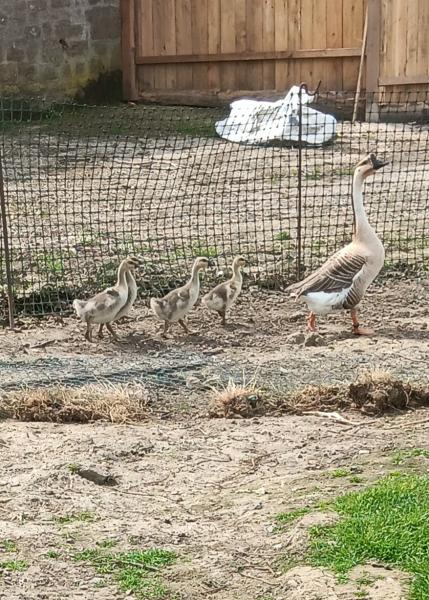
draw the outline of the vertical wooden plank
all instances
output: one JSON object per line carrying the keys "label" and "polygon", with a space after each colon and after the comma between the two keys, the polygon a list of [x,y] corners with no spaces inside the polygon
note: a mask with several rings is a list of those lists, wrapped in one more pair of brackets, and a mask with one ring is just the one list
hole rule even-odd
{"label": "vertical wooden plank", "polygon": [[[361,47],[363,35],[365,12],[364,0],[343,0],[343,47]],[[357,83],[359,64],[359,57],[354,58],[347,58],[343,59],[343,89],[349,91],[355,91]]]}
{"label": "vertical wooden plank", "polygon": [[[288,0],[275,0],[275,51],[288,51],[288,23],[289,13]],[[289,88],[288,71],[288,61],[284,60],[285,61],[275,61],[275,89],[279,91],[285,91]]]}
{"label": "vertical wooden plank", "polygon": [[[300,43],[300,49],[309,49],[313,48],[313,10],[314,0],[301,0],[301,20]],[[314,61],[310,59],[300,61],[300,72],[298,80],[295,82],[298,84],[302,82],[306,83],[311,87],[313,86],[314,78]]]}
{"label": "vertical wooden plank", "polygon": [[[264,0],[263,7],[263,50],[267,52],[275,50],[275,0]],[[263,71],[262,75],[263,79],[262,84],[262,89],[269,90],[275,89],[275,64],[273,60],[263,62]]]}
{"label": "vertical wooden plank", "polygon": [[[235,3],[231,0],[221,0],[221,53],[230,53],[236,51],[236,42]],[[236,69],[235,64],[224,63],[221,68],[221,86],[224,91],[235,89],[236,85],[235,77]]]}
{"label": "vertical wooden plank", "polygon": [[[406,11],[405,27],[406,43],[406,50],[405,73],[406,76],[419,75],[418,62],[419,21],[419,4],[418,0],[408,0],[406,4],[403,8],[404,12]],[[429,36],[429,32],[426,30],[426,36]]]}
{"label": "vertical wooden plank", "polygon": [[[176,0],[175,12],[176,22],[176,51],[177,55],[188,55],[192,54],[192,34],[191,29],[192,25],[191,14],[191,0]],[[188,64],[177,64],[176,83],[177,89],[182,90],[192,90],[192,65]]]}
{"label": "vertical wooden plank", "polygon": [[[166,5],[164,1],[160,2],[157,0],[153,0],[152,7],[153,29],[153,45],[154,55],[161,55],[166,54],[165,47],[165,28],[167,24],[166,22],[168,18],[166,11]],[[166,90],[166,65],[156,65],[154,72],[154,88],[158,90]]]}
{"label": "vertical wooden plank", "polygon": [[[288,49],[291,50],[302,49],[301,42],[302,14],[302,0],[287,0],[288,28]],[[288,63],[288,75],[289,83],[288,87],[301,83],[301,61],[293,60]]]}
{"label": "vertical wooden plank", "polygon": [[[342,29],[343,25],[343,0],[327,0],[326,7],[326,48],[341,48],[343,43]],[[343,79],[342,58],[330,59],[327,63],[325,70],[325,79],[323,87],[328,90],[333,91],[343,90]]]}
{"label": "vertical wooden plank", "polygon": [[[154,56],[153,25],[153,0],[137,0],[139,4],[137,14],[138,24],[137,22],[138,40],[139,54],[142,56]],[[139,68],[139,84],[142,90],[150,90],[155,88],[155,74],[157,67],[146,65]]]}
{"label": "vertical wooden plank", "polygon": [[133,100],[137,99],[136,67],[135,62],[135,11],[134,0],[122,0],[120,5],[121,11],[121,41],[122,63],[122,72],[123,96],[125,100]]}
{"label": "vertical wooden plank", "polygon": [[366,115],[367,119],[377,123],[379,119],[378,110],[378,82],[380,70],[381,29],[381,0],[368,0],[368,16],[367,49],[366,74],[366,91],[376,95],[367,100]]}
{"label": "vertical wooden plank", "polygon": [[429,75],[429,3],[427,0],[420,0],[418,9],[419,15],[419,30],[418,35],[419,39],[418,50],[418,57],[419,73],[423,75]]}
{"label": "vertical wooden plank", "polygon": [[[191,0],[192,39],[192,48],[194,54],[208,54],[208,0]],[[208,86],[208,75],[207,64],[193,64],[193,89],[198,90],[205,90]]]}
{"label": "vertical wooden plank", "polygon": [[[247,52],[261,52],[263,49],[263,0],[246,0],[246,13],[247,35]],[[245,66],[248,78],[248,89],[259,90],[263,90],[263,72],[262,61],[249,61],[249,64]]]}
{"label": "vertical wooden plank", "polygon": [[[219,54],[221,51],[221,29],[220,0],[209,0],[208,7],[208,53]],[[208,65],[208,88],[214,90],[220,88],[220,64],[210,63]]]}
{"label": "vertical wooden plank", "polygon": [[[313,0],[312,48],[326,48],[327,33],[327,11],[326,0]],[[317,85],[320,79],[322,89],[326,89],[326,75],[329,61],[334,59],[320,59],[313,61],[313,78],[310,84],[313,88]]]}
{"label": "vertical wooden plank", "polygon": [[[162,0],[165,4],[165,11],[167,15],[164,28],[164,33],[165,37],[164,44],[165,53],[168,55],[176,55],[176,29],[175,6],[175,0]],[[166,65],[166,89],[176,89],[176,81],[177,69],[175,64]]]}
{"label": "vertical wooden plank", "polygon": [[[247,13],[246,0],[236,0],[232,3],[235,4],[235,49],[237,53],[244,53],[247,49],[247,24],[246,15]],[[236,89],[244,90],[251,89],[249,86],[249,73],[246,65],[242,63],[238,63],[236,67],[235,77],[236,85]]]}

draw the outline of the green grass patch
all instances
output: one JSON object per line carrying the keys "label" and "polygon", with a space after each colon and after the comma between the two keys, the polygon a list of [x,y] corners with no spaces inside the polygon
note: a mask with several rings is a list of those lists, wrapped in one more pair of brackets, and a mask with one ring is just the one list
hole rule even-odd
{"label": "green grass patch", "polygon": [[349,476],[351,473],[348,469],[344,468],[338,468],[331,472],[330,475],[333,478],[343,478]]}
{"label": "green grass patch", "polygon": [[301,508],[286,512],[279,513],[276,517],[276,522],[280,525],[286,525],[291,523],[303,516],[311,512],[311,508],[305,507],[307,508]]}
{"label": "green grass patch", "polygon": [[420,457],[429,458],[429,450],[424,449],[420,448],[412,448],[414,449],[396,450],[392,457],[392,463],[395,465],[401,465],[407,460]]}
{"label": "green grass patch", "polygon": [[68,515],[61,516],[56,519],[57,522],[62,525],[65,525],[76,522],[87,522],[85,523],[93,522],[97,519],[92,513],[85,511],[78,513],[72,513]]}
{"label": "green grass patch", "polygon": [[5,540],[0,540],[0,549],[6,552],[9,552],[14,553],[18,551],[18,549],[15,541],[10,539],[3,539]]}
{"label": "green grass patch", "polygon": [[289,232],[287,231],[280,231],[277,235],[276,233],[275,239],[279,241],[287,241],[291,240],[291,236]]}
{"label": "green grass patch", "polygon": [[49,550],[45,555],[46,558],[52,559],[56,559],[60,557],[60,553],[58,551],[54,550]]}
{"label": "green grass patch", "polygon": [[339,514],[341,518],[339,522],[331,526],[318,526],[311,529],[311,544],[309,560],[312,565],[330,568],[340,576],[346,576],[353,567],[364,564],[371,560],[391,565],[414,576],[410,594],[410,600],[427,600],[429,596],[429,477],[400,474],[383,478],[375,485],[362,491],[346,494],[334,502],[332,506]]}
{"label": "green grass patch", "polygon": [[135,594],[140,600],[157,600],[165,597],[167,593],[167,588],[159,578],[158,573],[164,567],[172,564],[177,559],[174,552],[156,548],[145,550],[136,550],[120,553],[109,553],[100,548],[82,550],[74,555],[74,560],[88,562],[93,566],[98,574],[111,576],[117,584],[120,590],[128,594]]}
{"label": "green grass patch", "polygon": [[8,561],[0,562],[0,573],[6,571],[22,572],[26,570],[28,568],[28,564],[26,561],[22,560],[10,560]]}

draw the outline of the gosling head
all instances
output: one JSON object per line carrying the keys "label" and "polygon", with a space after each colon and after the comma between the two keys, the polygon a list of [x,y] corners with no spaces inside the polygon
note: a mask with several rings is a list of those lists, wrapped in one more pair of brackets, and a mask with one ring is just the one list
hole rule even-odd
{"label": "gosling head", "polygon": [[243,256],[239,256],[235,258],[233,262],[233,267],[241,268],[246,266],[247,262],[245,258]]}
{"label": "gosling head", "polygon": [[390,163],[381,161],[376,158],[375,154],[371,153],[359,162],[356,167],[355,172],[355,176],[358,175],[363,179],[373,174],[380,169]]}
{"label": "gosling head", "polygon": [[205,257],[199,257],[195,260],[194,265],[194,269],[199,270],[206,270],[208,267],[213,265],[213,261],[212,260]]}
{"label": "gosling head", "polygon": [[138,258],[134,256],[128,256],[123,262],[124,268],[129,271],[133,271],[133,270],[141,265],[141,260]]}

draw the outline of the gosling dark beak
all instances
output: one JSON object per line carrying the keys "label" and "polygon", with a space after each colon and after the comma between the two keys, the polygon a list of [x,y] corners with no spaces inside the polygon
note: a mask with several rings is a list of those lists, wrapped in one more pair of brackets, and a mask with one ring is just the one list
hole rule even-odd
{"label": "gosling dark beak", "polygon": [[215,261],[213,259],[209,258],[208,261],[208,266],[210,267],[214,267],[215,265]]}
{"label": "gosling dark beak", "polygon": [[370,156],[372,164],[374,170],[378,170],[389,164],[389,162],[385,162],[378,160],[374,154],[371,154]]}

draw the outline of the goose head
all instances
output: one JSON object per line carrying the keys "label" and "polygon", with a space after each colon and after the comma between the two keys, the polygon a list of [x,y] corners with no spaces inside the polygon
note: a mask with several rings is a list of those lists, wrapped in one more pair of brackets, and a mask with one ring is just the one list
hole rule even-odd
{"label": "goose head", "polygon": [[206,269],[214,264],[212,260],[205,257],[199,257],[195,259],[193,270],[198,271],[202,270],[206,270]]}
{"label": "goose head", "polygon": [[378,160],[373,152],[363,159],[358,163],[355,169],[355,176],[359,176],[363,179],[373,174],[380,169],[390,163]]}
{"label": "goose head", "polygon": [[138,258],[134,256],[128,256],[123,262],[123,267],[125,271],[134,271],[134,269],[140,266],[142,261]]}
{"label": "goose head", "polygon": [[242,256],[239,256],[235,258],[233,262],[233,267],[245,267],[247,263],[246,259]]}

